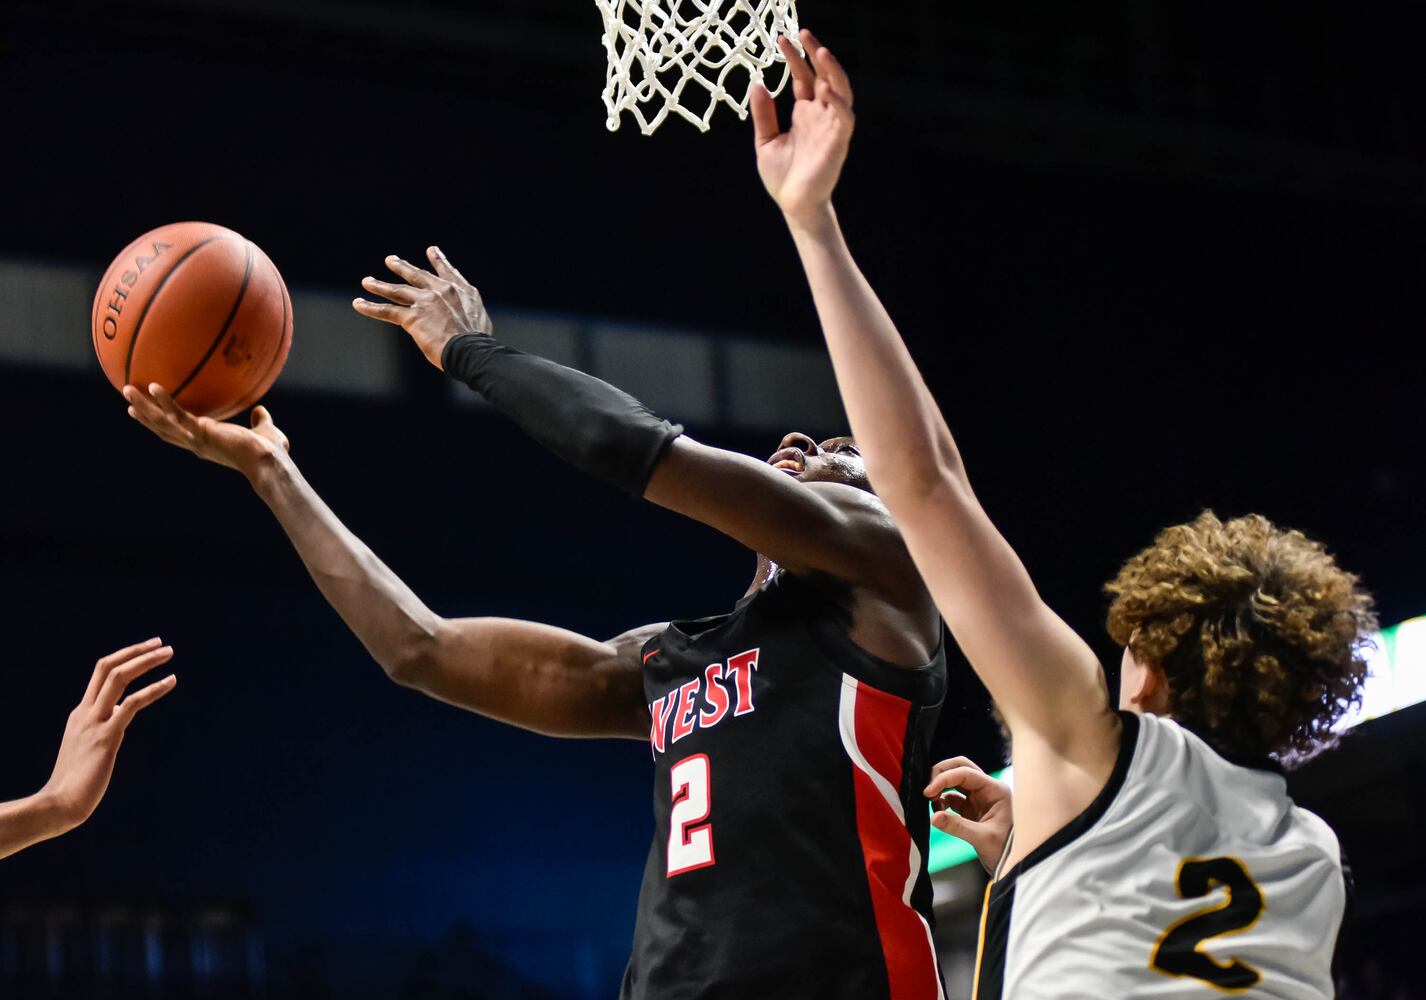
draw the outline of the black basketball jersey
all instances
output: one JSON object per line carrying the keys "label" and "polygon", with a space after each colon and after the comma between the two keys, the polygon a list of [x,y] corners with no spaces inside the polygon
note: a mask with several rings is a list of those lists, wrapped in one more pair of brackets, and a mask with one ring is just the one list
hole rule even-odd
{"label": "black basketball jersey", "polygon": [[624,1000],[799,998],[823,1000],[937,1000],[943,993],[931,935],[931,888],[925,860],[930,817],[921,791],[929,779],[930,741],[947,684],[944,647],[923,669],[902,669],[867,654],[851,641],[846,607],[809,582],[782,571],[727,615],[672,624],[643,647],[646,695],[650,703],[656,828],[640,895],[633,953],[621,987]]}

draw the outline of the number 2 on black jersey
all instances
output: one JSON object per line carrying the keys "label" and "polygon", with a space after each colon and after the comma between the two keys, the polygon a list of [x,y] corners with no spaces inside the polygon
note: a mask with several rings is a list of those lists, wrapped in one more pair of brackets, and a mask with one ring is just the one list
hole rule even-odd
{"label": "number 2 on black jersey", "polygon": [[1249,929],[1264,911],[1264,898],[1241,861],[1229,856],[1209,859],[1191,858],[1180,862],[1176,880],[1178,894],[1185,899],[1207,896],[1221,887],[1226,893],[1226,901],[1219,905],[1198,911],[1176,922],[1160,938],[1152,954],[1151,965],[1157,971],[1175,976],[1190,976],[1222,990],[1241,991],[1256,985],[1262,977],[1258,971],[1235,957],[1224,964],[1200,949],[1208,939]]}
{"label": "number 2 on black jersey", "polygon": [[670,768],[671,790],[670,832],[667,849],[667,876],[670,877],[715,864],[712,825],[707,821],[711,811],[710,762],[706,754],[699,753],[681,760]]}

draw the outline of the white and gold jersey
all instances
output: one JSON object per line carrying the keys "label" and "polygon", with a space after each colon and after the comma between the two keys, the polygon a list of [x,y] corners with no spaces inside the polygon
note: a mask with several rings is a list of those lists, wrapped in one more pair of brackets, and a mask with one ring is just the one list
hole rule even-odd
{"label": "white and gold jersey", "polygon": [[975,988],[975,1000],[1174,998],[1199,1000],[1225,994],[1288,1000],[1323,1000],[1334,996],[1332,960],[1346,905],[1347,885],[1337,837],[1322,819],[1292,804],[1281,772],[1231,763],[1186,729],[1165,718],[1124,712],[1121,751],[1106,787],[1083,813],[988,886]]}

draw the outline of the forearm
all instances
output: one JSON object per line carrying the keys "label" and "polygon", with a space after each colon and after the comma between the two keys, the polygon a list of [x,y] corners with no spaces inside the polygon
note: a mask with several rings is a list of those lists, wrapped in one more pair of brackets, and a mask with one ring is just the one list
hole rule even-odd
{"label": "forearm", "polygon": [[406,680],[433,655],[442,622],[371,550],[344,525],[305,480],[286,453],[275,452],[248,476],[256,491],[272,511],[323,595],[383,669],[396,680]]}
{"label": "forearm", "polygon": [[642,497],[655,468],[683,428],[658,417],[637,400],[613,386],[587,374],[508,347],[485,334],[467,334],[453,338],[443,350],[442,365],[447,374],[479,392],[534,439],[562,459],[635,497]]}
{"label": "forearm", "polygon": [[28,797],[0,804],[0,858],[7,857],[35,844],[58,836],[72,829],[75,824],[58,803],[45,793],[41,792]]}
{"label": "forearm", "polygon": [[871,482],[896,520],[919,571],[962,650],[1015,730],[1031,730],[1060,747],[1087,729],[1103,732],[1099,667],[1092,651],[1042,600],[1021,560],[988,518],[971,489],[951,434],[891,319],[856,266],[828,207],[819,225],[792,227],[813,291],[852,428],[863,451]]}
{"label": "forearm", "polygon": [[392,679],[432,697],[493,719],[547,735],[647,737],[647,724],[637,652],[642,634],[606,644],[552,626],[498,618],[443,619],[432,611],[346,527],[308,485],[288,456],[274,454],[249,478],[277,518],[324,596]]}
{"label": "forearm", "polygon": [[859,269],[846,244],[830,203],[815,219],[789,225],[806,272],[851,427],[862,450],[873,486],[894,511],[897,503],[933,487],[936,481],[948,475],[960,479],[964,474],[958,450],[935,403],[890,316]]}

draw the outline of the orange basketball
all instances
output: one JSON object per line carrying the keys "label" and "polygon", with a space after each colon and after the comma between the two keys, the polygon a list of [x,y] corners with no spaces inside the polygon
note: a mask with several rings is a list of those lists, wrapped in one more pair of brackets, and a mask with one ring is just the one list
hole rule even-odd
{"label": "orange basketball", "polygon": [[189,222],[163,226],[140,237],[122,251],[107,270],[97,292],[92,313],[93,342],[103,370],[116,389],[131,384],[144,388],[156,381],[190,412],[222,419],[253,405],[271,386],[285,363],[291,344],[293,324],[290,296],[276,267],[261,249],[232,230],[209,223]]}

